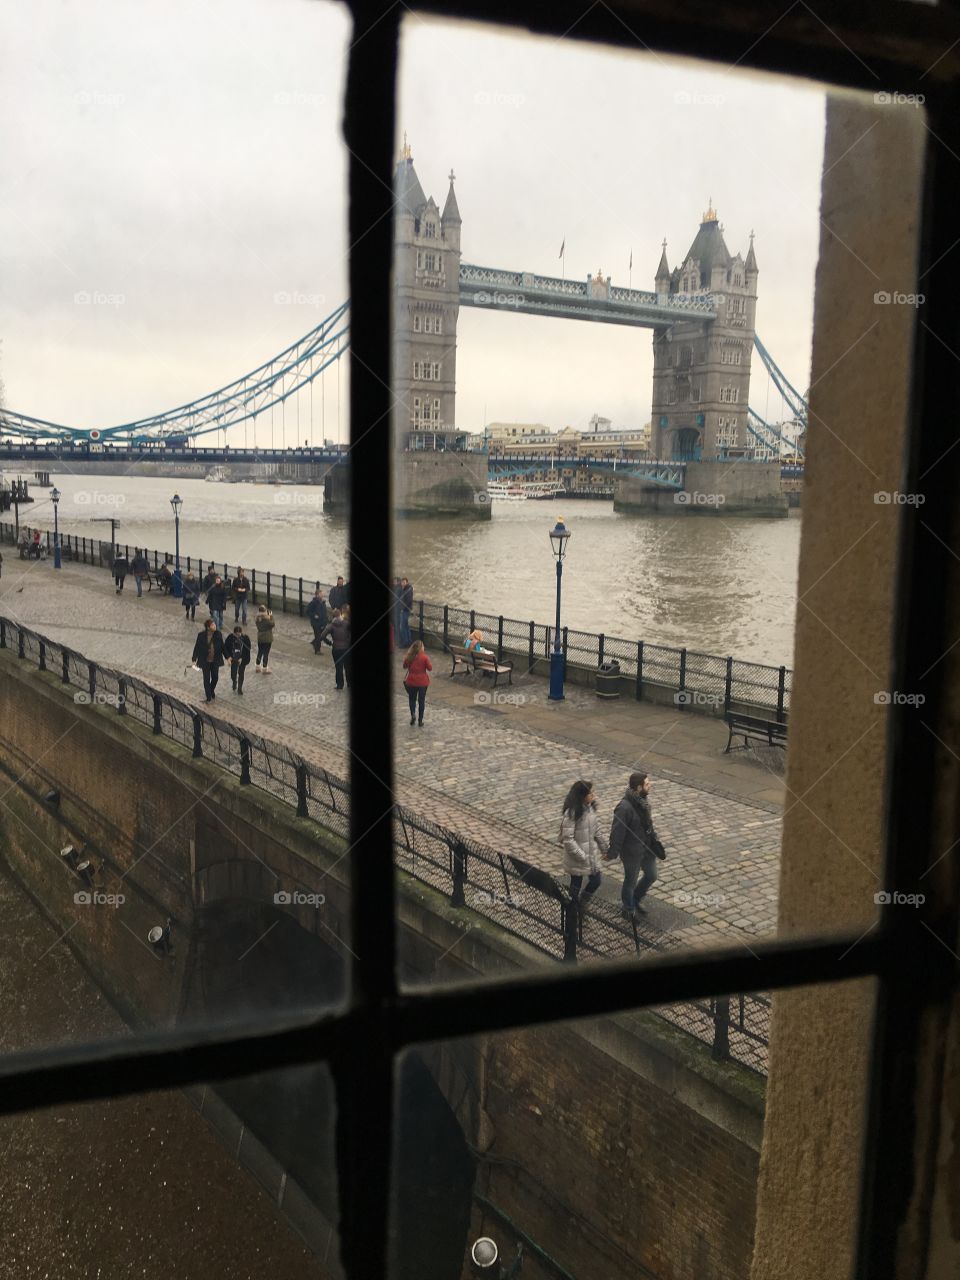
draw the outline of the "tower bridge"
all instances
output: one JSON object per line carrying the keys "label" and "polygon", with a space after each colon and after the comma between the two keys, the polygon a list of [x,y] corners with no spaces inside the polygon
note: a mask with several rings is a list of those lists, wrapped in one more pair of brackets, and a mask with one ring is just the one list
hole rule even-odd
{"label": "tower bridge", "polygon": [[[487,460],[465,448],[465,432],[456,428],[457,325],[462,307],[631,326],[651,330],[653,349],[651,458],[686,464],[768,459],[773,487],[785,449],[802,460],[807,405],[755,334],[758,269],[752,233],[746,255],[729,251],[716,210],[710,204],[686,253],[670,268],[665,240],[651,291],[619,286],[601,271],[577,281],[461,261],[462,224],[452,170],[443,208],[423,191],[406,141],[395,171],[396,197],[393,320],[394,437],[398,447],[395,491],[398,511],[461,510],[488,518],[489,506],[475,501],[487,478]],[[296,439],[301,440],[300,405],[313,394],[314,383],[349,350],[349,301],[345,301],[308,334],[262,365],[225,386],[178,407],[115,426],[76,428],[13,410],[0,411],[0,459],[59,458],[103,468],[117,459],[265,467],[297,462],[297,477],[326,479],[328,499],[334,507],[346,501],[346,462],[338,445],[315,446],[311,437],[298,449],[274,448],[273,419],[287,415],[296,412]],[[793,443],[749,406],[751,358],[755,347],[795,420],[798,439]],[[267,417],[271,424],[271,448],[249,448],[248,433]],[[631,478],[640,483],[643,467]]]}

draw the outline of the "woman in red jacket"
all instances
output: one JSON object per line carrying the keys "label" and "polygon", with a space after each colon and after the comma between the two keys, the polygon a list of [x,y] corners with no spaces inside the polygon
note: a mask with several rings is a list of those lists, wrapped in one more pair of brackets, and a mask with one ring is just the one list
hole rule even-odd
{"label": "woman in red jacket", "polygon": [[411,727],[417,718],[417,708],[419,705],[419,726],[423,727],[426,692],[430,682],[429,673],[432,669],[432,665],[421,640],[415,640],[404,657],[403,664],[406,671],[404,686],[408,694],[410,710],[410,721]]}

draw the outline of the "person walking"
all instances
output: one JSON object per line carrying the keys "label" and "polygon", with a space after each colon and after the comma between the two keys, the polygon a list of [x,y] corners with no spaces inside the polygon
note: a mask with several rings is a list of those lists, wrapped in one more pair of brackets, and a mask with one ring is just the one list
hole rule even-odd
{"label": "person walking", "polygon": [[113,567],[113,571],[116,588],[116,594],[122,593],[124,584],[125,577],[129,570],[129,563],[126,556],[123,552],[119,552],[114,556]]}
{"label": "person walking", "polygon": [[[560,830],[560,840],[563,850],[563,868],[570,877],[570,894],[581,910],[585,908],[601,884],[600,855],[608,852],[607,842],[599,828],[596,799],[591,781],[578,780],[571,787],[564,802]],[[585,876],[588,880],[584,889],[583,883]]]}
{"label": "person walking", "polygon": [[206,601],[210,615],[216,622],[218,629],[222,629],[224,620],[224,612],[226,607],[227,589],[221,577],[217,575],[212,586],[208,589]]}
{"label": "person walking", "polygon": [[245,671],[251,659],[251,642],[249,636],[244,634],[242,628],[238,623],[224,643],[224,656],[230,663],[231,684],[235,693],[242,696]]}
{"label": "person walking", "polygon": [[407,578],[403,577],[400,583],[399,608],[399,643],[402,648],[410,645],[412,641],[410,629],[410,617],[413,610],[413,587]]}
{"label": "person walking", "polygon": [[131,566],[135,579],[137,594],[137,598],[142,598],[142,588],[143,578],[149,575],[149,563],[142,549],[136,547],[134,557]]}
{"label": "person walking", "polygon": [[214,584],[217,576],[214,565],[210,563],[206,573],[201,580],[200,584],[201,592],[207,593]]}
{"label": "person walking", "polygon": [[183,580],[183,594],[182,601],[185,612],[185,619],[189,621],[195,620],[196,608],[200,601],[200,585],[194,573],[190,571]]}
{"label": "person walking", "polygon": [[268,665],[270,649],[274,640],[274,634],[275,626],[273,613],[266,606],[260,604],[255,621],[257,632],[258,645],[256,659],[256,671],[266,674],[270,673]]}
{"label": "person walking", "polygon": [[332,610],[342,610],[344,606],[348,603],[348,593],[342,576],[338,576],[335,586],[330,590],[329,597],[329,605]]}
{"label": "person walking", "polygon": [[335,667],[337,689],[342,690],[345,682],[348,689],[351,685],[351,672],[352,662],[350,653],[351,633],[348,607],[340,611],[334,610],[331,622],[326,626],[321,634],[321,641],[330,636]]}
{"label": "person walking", "polygon": [[237,574],[232,583],[232,591],[235,609],[235,622],[242,622],[246,626],[247,620],[247,602],[250,585],[249,581],[242,567],[238,566]]}
{"label": "person walking", "polygon": [[24,527],[20,529],[17,542],[18,546],[20,559],[26,559],[30,548],[30,534],[28,528]]}
{"label": "person walking", "polygon": [[32,558],[39,560],[41,552],[41,535],[39,529],[33,531],[32,537],[31,552]]}
{"label": "person walking", "polygon": [[410,723],[412,727],[417,717],[420,728],[423,726],[426,694],[430,681],[429,672],[433,669],[432,664],[425,651],[423,642],[418,639],[411,644],[403,660],[403,666],[406,672],[404,686],[408,695],[410,711]]}
{"label": "person walking", "polygon": [[657,861],[665,859],[666,853],[654,830],[648,797],[651,785],[649,775],[644,772],[633,772],[629,777],[627,790],[614,811],[609,844],[608,860],[620,859],[623,865],[624,876],[621,894],[622,912],[625,917],[634,921],[647,913],[641,902],[658,877]]}
{"label": "person walking", "polygon": [[313,648],[315,653],[321,653],[321,633],[327,624],[328,618],[327,604],[322,591],[318,585],[313,597],[307,606],[306,615],[310,620],[313,631]]}
{"label": "person walking", "polygon": [[223,637],[213,618],[208,618],[203,629],[198,635],[193,650],[193,664],[202,670],[205,700],[208,704],[215,699],[215,691],[219,676],[219,669],[224,665]]}

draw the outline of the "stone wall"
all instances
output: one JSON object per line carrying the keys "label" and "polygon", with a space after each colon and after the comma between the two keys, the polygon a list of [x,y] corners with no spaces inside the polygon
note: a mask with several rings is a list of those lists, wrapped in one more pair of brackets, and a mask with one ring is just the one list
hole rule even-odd
{"label": "stone wall", "polygon": [[614,480],[614,511],[690,515],[786,517],[789,503],[781,488],[781,468],[779,463],[763,463],[745,460],[726,462],[706,460],[686,463],[685,487],[682,493],[651,484],[643,478],[617,475]]}
{"label": "stone wall", "polygon": [[[461,452],[424,451],[396,454],[393,478],[394,513],[398,516],[458,515],[471,519],[488,520],[491,516],[491,508],[487,493],[488,465],[486,455]],[[349,506],[349,468],[341,464],[332,469],[325,481],[324,510],[335,513],[345,513]]]}

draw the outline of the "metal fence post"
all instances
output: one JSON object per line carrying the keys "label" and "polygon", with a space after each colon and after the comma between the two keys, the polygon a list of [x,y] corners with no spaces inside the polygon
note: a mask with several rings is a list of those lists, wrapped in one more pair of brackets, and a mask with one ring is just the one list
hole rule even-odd
{"label": "metal fence post", "polygon": [[251,604],[256,603],[256,570],[251,568],[250,589],[250,598]]}
{"label": "metal fence post", "polygon": [[251,745],[249,739],[242,736],[240,739],[240,762],[241,766],[240,779],[240,785],[250,785],[251,781],[250,772],[250,761]]}
{"label": "metal fence post", "polygon": [[418,633],[420,641],[424,643],[424,636],[425,632],[424,623],[424,601],[421,599],[418,603],[418,608],[419,624]]}
{"label": "metal fence post", "polygon": [[62,683],[66,684],[70,684],[69,671],[69,652],[65,647],[62,651]]}
{"label": "metal fence post", "polygon": [[535,622],[531,621],[529,625],[529,647],[528,674],[532,672],[534,668],[535,658],[534,652],[535,644]]}
{"label": "metal fence post", "polygon": [[39,658],[38,667],[40,671],[46,671],[46,660],[45,643],[42,637],[39,640]]}
{"label": "metal fence post", "polygon": [[452,881],[451,906],[458,907],[465,906],[464,886],[466,881],[467,869],[467,850],[461,841],[457,840],[451,844]]}
{"label": "metal fence post", "polygon": [[727,714],[730,710],[732,695],[733,661],[732,656],[728,656],[726,660],[725,695],[724,696],[724,710]]}
{"label": "metal fence post", "polygon": [[126,707],[126,701],[127,683],[125,679],[121,677],[118,682],[118,714],[123,715],[127,714]]}
{"label": "metal fence post", "polygon": [[577,943],[578,913],[576,901],[571,900],[561,902],[561,929],[563,934],[564,944],[563,962],[577,963]]}
{"label": "metal fence post", "polygon": [[469,629],[472,633],[476,628],[475,615],[475,610],[471,609],[469,617]]}
{"label": "metal fence post", "polygon": [[714,1036],[711,1055],[714,1061],[726,1061],[730,1059],[729,1038],[730,1012],[730,1000],[728,996],[716,998],[713,1003],[714,1027]]}
{"label": "metal fence post", "polygon": [[0,649],[4,649],[7,647],[6,634],[6,620],[0,617]]}
{"label": "metal fence post", "polygon": [[303,580],[302,576],[298,580],[298,602],[299,614],[302,618],[304,614],[303,587]]}
{"label": "metal fence post", "polygon": [[286,573],[282,574],[281,593],[281,612],[286,612],[287,591],[286,588]]}
{"label": "metal fence post", "polygon": [[598,667],[602,665],[604,661],[605,637],[602,633],[598,637]]}
{"label": "metal fence post", "polygon": [[25,659],[25,653],[24,636],[23,627],[18,627],[18,659]]}
{"label": "metal fence post", "polygon": [[268,610],[272,610],[271,589],[271,575],[269,571],[266,572],[266,601]]}
{"label": "metal fence post", "polygon": [[153,733],[156,735],[162,735],[162,697],[155,692],[152,697],[153,707]]}
{"label": "metal fence post", "polygon": [[680,661],[679,672],[679,691],[683,691],[685,687],[687,650],[683,647],[679,652]]}
{"label": "metal fence post", "polygon": [[94,662],[88,662],[88,687],[89,699],[92,704],[96,694],[96,679],[97,667]]}
{"label": "metal fence post", "polygon": [[192,714],[194,742],[192,754],[193,758],[202,758],[203,754],[202,745],[202,721],[199,713],[195,711]]}
{"label": "metal fence post", "polygon": [[777,720],[782,722],[784,718],[785,680],[786,667],[780,665],[778,679]]}
{"label": "metal fence post", "polygon": [[642,700],[643,659],[644,641],[638,641],[637,650],[637,663],[635,696],[637,701]]}
{"label": "metal fence post", "polygon": [[307,805],[307,767],[305,763],[301,761],[296,767],[297,811],[297,817],[309,817],[309,812]]}
{"label": "metal fence post", "polygon": [[443,645],[445,651],[449,646],[449,606],[445,605],[443,607]]}
{"label": "metal fence post", "polygon": [[503,642],[504,620],[503,615],[498,616],[498,662],[503,663]]}

